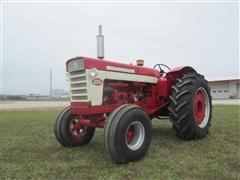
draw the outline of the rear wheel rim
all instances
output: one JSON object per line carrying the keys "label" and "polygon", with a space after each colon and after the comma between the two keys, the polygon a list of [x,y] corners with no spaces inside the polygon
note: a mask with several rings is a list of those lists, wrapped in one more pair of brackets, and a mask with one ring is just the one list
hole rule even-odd
{"label": "rear wheel rim", "polygon": [[142,145],[144,141],[145,137],[145,130],[143,124],[137,121],[134,121],[128,126],[125,137],[125,141],[127,146],[130,150],[134,151],[140,148]]}
{"label": "rear wheel rim", "polygon": [[203,128],[208,124],[210,112],[210,104],[209,97],[205,89],[201,87],[199,88],[198,88],[194,96],[194,111],[195,119],[197,123],[200,128]]}

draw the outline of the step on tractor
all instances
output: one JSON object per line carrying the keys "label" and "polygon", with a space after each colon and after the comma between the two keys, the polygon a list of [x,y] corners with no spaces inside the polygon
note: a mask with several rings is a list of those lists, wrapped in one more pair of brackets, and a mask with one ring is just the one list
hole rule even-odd
{"label": "step on tractor", "polygon": [[71,59],[66,62],[66,68],[70,89],[71,105],[63,110],[58,116],[54,125],[54,133],[59,143],[64,147],[79,146],[88,144],[94,136],[95,128],[104,128],[104,147],[107,153],[112,160],[117,163],[122,164],[139,160],[145,156],[149,149],[152,138],[152,124],[151,120],[168,116],[172,124],[172,128],[176,136],[185,140],[194,139],[201,139],[207,135],[211,124],[212,108],[210,89],[207,82],[202,75],[197,72],[191,66],[178,67],[171,69],[167,66],[163,64],[157,64],[152,68],[143,67],[145,61],[138,59],[136,65],[120,63],[104,59],[103,37],[101,27],[99,25],[99,35],[97,36],[98,48],[98,58],[80,57],[76,57]]}

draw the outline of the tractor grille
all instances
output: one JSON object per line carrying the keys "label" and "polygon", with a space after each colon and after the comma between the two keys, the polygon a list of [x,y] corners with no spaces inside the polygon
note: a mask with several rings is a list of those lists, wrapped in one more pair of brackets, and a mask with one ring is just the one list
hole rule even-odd
{"label": "tractor grille", "polygon": [[71,98],[72,101],[88,101],[87,89],[87,85],[86,74],[85,69],[81,69],[83,70],[80,70],[72,72],[69,73],[70,86]]}

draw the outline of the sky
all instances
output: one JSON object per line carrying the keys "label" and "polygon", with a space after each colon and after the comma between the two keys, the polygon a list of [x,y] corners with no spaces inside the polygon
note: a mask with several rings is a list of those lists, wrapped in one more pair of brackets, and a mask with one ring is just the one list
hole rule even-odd
{"label": "sky", "polygon": [[81,56],[96,57],[96,37],[99,23],[103,25],[103,33],[105,37],[105,59],[125,63],[133,63],[140,58],[145,60],[145,66],[152,67],[158,63],[166,64],[172,68],[185,65],[194,67],[199,73],[204,74],[207,79],[213,79],[233,77],[239,77],[239,13],[237,2],[188,2],[130,3],[65,3],[61,2],[45,3],[27,2],[23,3],[19,2],[4,2],[2,8],[1,17],[2,25],[1,29],[2,33],[1,77],[2,83],[2,93],[7,94],[27,94],[32,93],[49,94],[49,72],[52,68],[53,76],[53,89],[68,89],[68,83],[65,79],[65,62],[72,57]]}

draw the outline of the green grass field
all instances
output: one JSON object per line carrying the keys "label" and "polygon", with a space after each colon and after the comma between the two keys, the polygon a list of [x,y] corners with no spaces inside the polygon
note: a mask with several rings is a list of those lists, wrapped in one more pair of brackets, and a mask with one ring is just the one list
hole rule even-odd
{"label": "green grass field", "polygon": [[53,132],[53,124],[59,111],[39,111],[17,112],[1,112],[0,137],[1,142],[0,157],[0,179],[88,179],[182,179],[240,179],[240,140],[239,136],[240,128],[240,106],[214,106],[214,110],[212,124],[209,135],[205,139],[194,141],[184,141],[176,138],[171,128],[171,122],[162,120],[153,120],[153,139],[152,144],[148,153],[141,161],[124,165],[119,165],[115,164],[109,160],[104,150],[103,143],[103,129],[98,129],[91,143],[83,147],[67,148],[63,148],[55,139]]}

